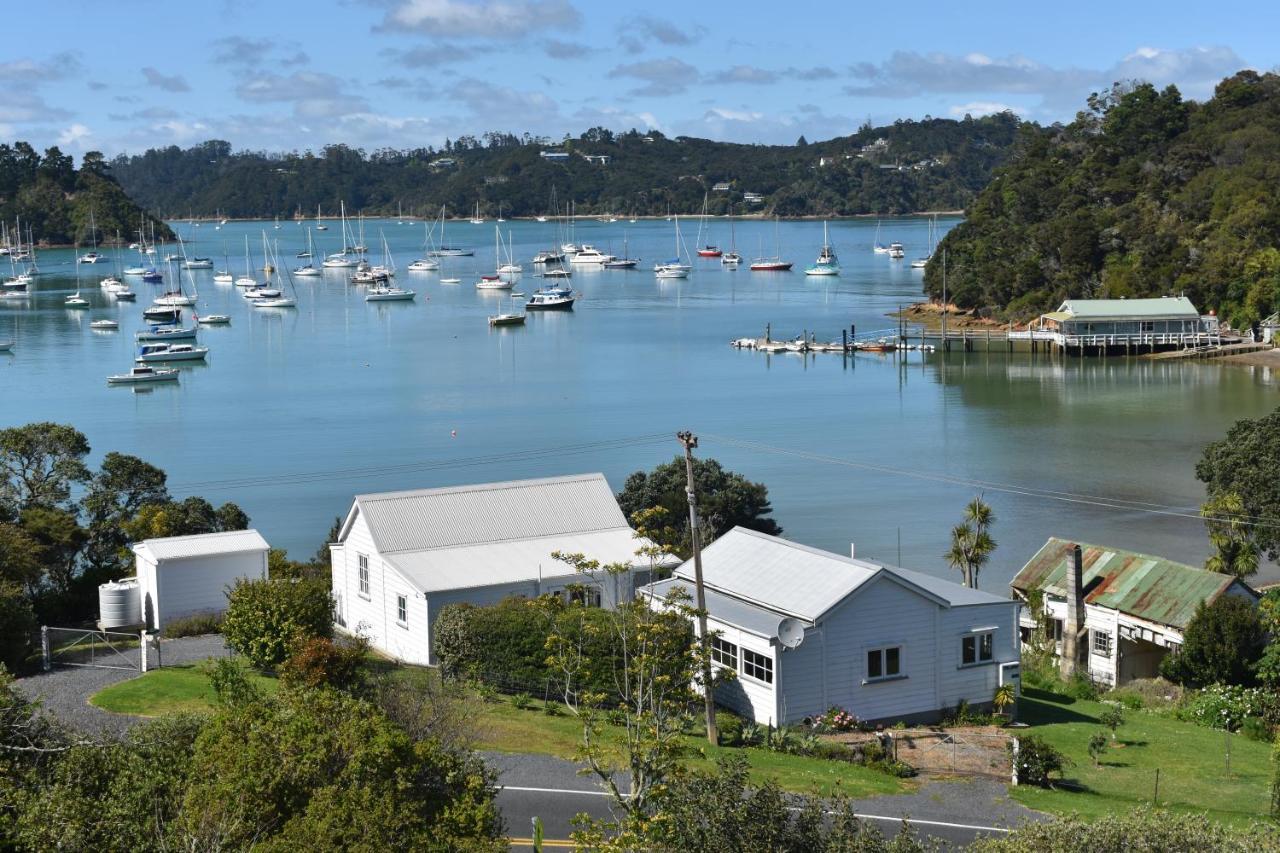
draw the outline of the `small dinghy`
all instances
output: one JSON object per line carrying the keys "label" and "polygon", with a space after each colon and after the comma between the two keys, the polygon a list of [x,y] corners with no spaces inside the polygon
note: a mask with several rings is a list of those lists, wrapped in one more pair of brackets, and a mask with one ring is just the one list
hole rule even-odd
{"label": "small dinghy", "polygon": [[110,331],[118,330],[119,326],[118,321],[107,319],[102,319],[91,322],[90,327],[95,330]]}
{"label": "small dinghy", "polygon": [[230,315],[211,314],[210,315],[198,316],[194,319],[201,325],[229,325],[231,321]]}

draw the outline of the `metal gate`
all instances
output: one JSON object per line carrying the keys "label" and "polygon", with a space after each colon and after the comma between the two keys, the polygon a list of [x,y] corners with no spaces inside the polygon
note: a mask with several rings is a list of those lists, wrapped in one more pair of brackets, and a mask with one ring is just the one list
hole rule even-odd
{"label": "metal gate", "polygon": [[140,634],[87,629],[43,626],[41,632],[44,671],[49,671],[55,666],[78,666],[141,672],[147,669],[147,662],[143,649],[150,645],[146,631]]}

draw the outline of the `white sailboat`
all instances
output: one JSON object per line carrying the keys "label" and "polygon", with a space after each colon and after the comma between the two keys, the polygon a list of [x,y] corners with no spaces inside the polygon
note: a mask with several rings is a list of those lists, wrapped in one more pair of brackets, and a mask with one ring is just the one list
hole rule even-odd
{"label": "white sailboat", "polygon": [[312,231],[309,227],[307,230],[307,254],[308,262],[301,267],[293,269],[293,274],[297,276],[310,277],[320,276],[322,273],[321,269],[315,266],[310,260],[314,255],[314,249],[312,237]]}
{"label": "white sailboat", "polygon": [[249,243],[247,235],[245,235],[245,274],[235,279],[234,283],[236,287],[243,288],[256,288],[258,284],[257,280],[252,276],[253,269],[250,254]]}
{"label": "white sailboat", "polygon": [[341,251],[331,254],[322,262],[322,266],[328,268],[352,268],[357,266],[358,261],[349,254],[351,243],[345,215],[345,202],[340,200],[340,210],[342,241],[342,247]]}
{"label": "white sailboat", "polygon": [[495,273],[491,275],[483,275],[476,284],[476,288],[480,290],[511,290],[514,283],[512,277],[503,275],[497,271],[501,266],[500,244],[501,240],[500,229],[495,225]]}
{"label": "white sailboat", "polygon": [[880,235],[881,231],[881,224],[880,220],[877,220],[876,232],[873,247],[873,252],[877,254],[889,254],[889,247],[882,244]]}
{"label": "white sailboat", "polygon": [[807,276],[838,276],[840,272],[839,262],[833,247],[830,242],[828,234],[828,225],[824,220],[824,233],[823,244],[819,255],[814,264],[804,270]]}
{"label": "white sailboat", "polygon": [[484,219],[480,216],[479,209],[479,203],[477,200],[475,207],[475,213],[470,221],[472,225],[484,224]]}
{"label": "white sailboat", "polygon": [[[659,278],[666,278],[687,277],[688,272],[692,269],[692,264],[687,261],[687,249],[684,248],[679,226],[679,218],[678,214],[674,217],[675,225],[674,231],[675,239],[675,256],[667,261],[657,263],[653,269]],[[682,272],[686,275],[679,276],[673,275],[674,272]]]}
{"label": "white sailboat", "polygon": [[321,209],[319,203],[317,206],[316,222],[315,229],[318,231],[324,231],[328,230],[328,226],[321,221]]}

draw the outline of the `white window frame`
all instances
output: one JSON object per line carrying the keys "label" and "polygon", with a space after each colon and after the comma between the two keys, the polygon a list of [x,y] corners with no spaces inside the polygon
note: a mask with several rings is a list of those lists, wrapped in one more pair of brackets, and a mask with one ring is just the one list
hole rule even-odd
{"label": "white window frame", "polygon": [[710,641],[710,650],[712,661],[720,666],[737,672],[739,665],[739,646],[726,640],[718,635],[712,635]]}
{"label": "white window frame", "polygon": [[[741,646],[741,671],[743,676],[757,682],[770,685],[774,684],[774,664],[772,656]],[[749,655],[757,658],[759,662],[748,659]]]}
{"label": "white window frame", "polygon": [[564,589],[564,599],[567,604],[580,603],[588,607],[602,608],[602,591],[600,586],[593,584],[574,584]]}
{"label": "white window frame", "polygon": [[[1113,653],[1113,641],[1112,634],[1107,631],[1091,630],[1090,653],[1096,656],[1110,658]],[[1101,649],[1099,642],[1100,638],[1102,640]]]}
{"label": "white window frame", "polygon": [[[961,636],[960,661],[958,665],[962,668],[990,665],[995,662],[994,641],[995,629],[981,629],[967,632]],[[973,641],[974,660],[970,661],[965,661],[965,646],[968,641]],[[986,657],[982,656],[985,644]]]}
{"label": "white window frame", "polygon": [[368,555],[363,554],[357,554],[358,570],[358,594],[366,600],[370,600],[371,578]]}
{"label": "white window frame", "polygon": [[[891,644],[883,646],[867,647],[864,656],[865,675],[862,684],[870,684],[907,678],[905,671],[905,647],[901,644]],[[879,662],[880,675],[871,676],[871,655],[877,655]],[[888,672],[890,651],[896,652],[897,662],[897,671],[892,673]]]}
{"label": "white window frame", "polygon": [[397,625],[403,628],[408,628],[408,597],[404,594],[397,594]]}

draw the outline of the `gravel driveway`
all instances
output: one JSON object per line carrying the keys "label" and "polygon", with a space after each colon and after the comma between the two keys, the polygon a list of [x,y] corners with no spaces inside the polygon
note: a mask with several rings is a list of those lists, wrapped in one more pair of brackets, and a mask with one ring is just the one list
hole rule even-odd
{"label": "gravel driveway", "polygon": [[[71,727],[90,735],[121,735],[144,718],[106,712],[89,704],[89,698],[109,685],[137,677],[138,673],[125,670],[72,666],[62,666],[47,672],[17,680],[14,685],[28,698],[39,700],[48,712]],[[165,665],[195,662],[229,654],[220,634],[160,640],[161,659]]]}

